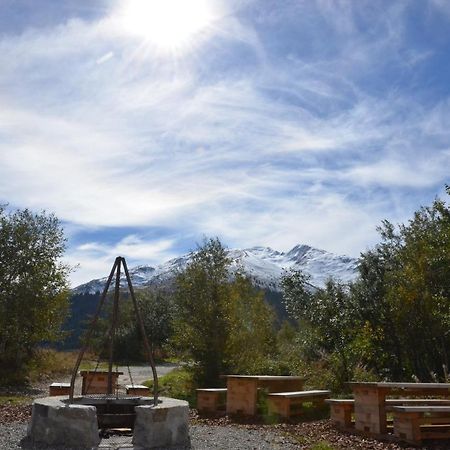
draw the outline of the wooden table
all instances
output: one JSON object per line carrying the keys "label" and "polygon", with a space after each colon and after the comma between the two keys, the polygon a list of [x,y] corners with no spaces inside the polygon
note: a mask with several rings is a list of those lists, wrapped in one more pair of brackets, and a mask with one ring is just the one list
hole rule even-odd
{"label": "wooden table", "polygon": [[302,390],[305,378],[296,376],[279,376],[257,375],[227,375],[227,395],[226,410],[227,414],[238,414],[255,415],[257,411],[257,392],[258,388],[264,388],[271,392],[283,392],[298,391]]}
{"label": "wooden table", "polygon": [[386,397],[389,395],[398,395],[404,397],[411,396],[415,397],[428,396],[439,396],[450,397],[450,383],[411,383],[389,382],[351,382],[350,385],[353,391],[355,402],[355,429],[362,432],[379,435],[387,434],[386,405]]}

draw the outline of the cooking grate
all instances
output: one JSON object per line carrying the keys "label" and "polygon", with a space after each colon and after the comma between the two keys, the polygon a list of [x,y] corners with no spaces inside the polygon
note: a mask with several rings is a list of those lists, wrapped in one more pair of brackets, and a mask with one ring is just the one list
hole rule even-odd
{"label": "cooking grate", "polygon": [[151,400],[151,397],[133,396],[128,395],[124,394],[113,395],[101,394],[84,394],[81,398],[100,400],[104,400],[113,401],[119,399],[126,399],[131,401],[134,400],[136,401],[141,399],[142,398],[146,399]]}

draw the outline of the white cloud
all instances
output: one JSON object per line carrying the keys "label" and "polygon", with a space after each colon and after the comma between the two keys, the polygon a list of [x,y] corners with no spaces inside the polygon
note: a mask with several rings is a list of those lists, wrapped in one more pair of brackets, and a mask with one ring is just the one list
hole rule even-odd
{"label": "white cloud", "polygon": [[136,235],[129,235],[114,244],[110,245],[99,242],[88,242],[70,250],[63,260],[75,269],[71,276],[72,286],[76,286],[93,278],[99,278],[107,276],[114,261],[117,256],[121,256],[125,258],[129,267],[138,264],[143,264],[156,265],[176,256],[172,249],[175,241],[171,239],[148,240]]}
{"label": "white cloud", "polygon": [[365,185],[394,186],[416,188],[430,188],[434,186],[438,183],[444,183],[448,177],[448,167],[450,167],[450,157],[443,154],[436,159],[429,160],[425,159],[416,160],[414,156],[410,159],[406,151],[403,160],[389,159],[385,158],[381,161],[368,165],[362,165],[351,169],[342,177],[350,180],[356,185]]}
{"label": "white cloud", "polygon": [[96,60],[96,63],[99,64],[103,64],[108,61],[112,58],[114,57],[114,53],[111,51],[106,53]]}
{"label": "white cloud", "polygon": [[[337,39],[335,52],[304,56],[301,51],[276,54],[272,48],[283,44],[274,38],[268,45],[260,28],[239,17],[239,1],[223,12],[207,39],[192,47],[186,55],[163,55],[116,30],[111,16],[95,22],[75,20],[48,29],[31,29],[20,35],[3,35],[0,41],[0,200],[22,207],[52,210],[80,235],[86,227],[104,229],[107,236],[109,227],[166,227],[183,236],[219,235],[232,246],[268,245],[285,250],[301,241],[341,253],[356,254],[376,238],[375,226],[384,217],[403,221],[414,206],[403,190],[437,189],[445,180],[449,164],[448,97],[438,102],[421,102],[414,95],[390,88],[380,94],[366,87],[362,77],[387,65],[386,78],[396,66],[407,72],[423,63],[434,53],[426,49],[407,48],[404,38],[404,5],[391,5],[383,15],[377,5],[368,8],[366,20],[372,20],[371,36],[360,30],[361,7],[347,2],[335,3],[321,1],[317,7]],[[150,240],[136,233],[108,246],[100,239],[71,249],[67,260],[83,265],[73,278],[79,282],[107,272],[113,258],[120,252],[135,262],[161,262],[174,254],[176,239]],[[296,8],[306,8],[308,3],[296,2]],[[270,20],[279,21],[278,11]]]}

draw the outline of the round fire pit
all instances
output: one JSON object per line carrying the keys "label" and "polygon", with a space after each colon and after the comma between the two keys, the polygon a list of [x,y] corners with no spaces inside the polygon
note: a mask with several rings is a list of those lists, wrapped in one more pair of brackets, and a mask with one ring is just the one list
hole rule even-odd
{"label": "round fire pit", "polygon": [[133,429],[133,444],[146,448],[178,446],[186,446],[190,443],[188,423],[188,402],[160,396],[157,406],[153,405],[153,399],[148,397],[126,397],[118,398],[114,397],[88,396],[75,397],[71,405],[66,396],[41,398],[34,401],[31,421],[28,428],[28,436],[34,443],[43,443],[47,445],[64,445],[70,447],[92,448],[100,444],[99,429],[128,428]]}

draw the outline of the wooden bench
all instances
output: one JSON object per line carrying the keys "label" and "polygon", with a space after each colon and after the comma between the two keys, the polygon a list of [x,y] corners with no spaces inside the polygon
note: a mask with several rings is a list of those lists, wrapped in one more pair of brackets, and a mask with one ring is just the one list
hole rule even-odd
{"label": "wooden bench", "polygon": [[150,388],[144,385],[127,385],[125,386],[126,390],[126,395],[133,396],[137,396],[135,395],[142,396],[149,396],[150,394]]}
{"label": "wooden bench", "polygon": [[49,387],[49,396],[69,395],[70,391],[70,383],[65,383],[53,382]]}
{"label": "wooden bench", "polygon": [[202,388],[196,389],[197,397],[197,410],[201,413],[216,413],[225,411],[225,399],[227,388]]}
{"label": "wooden bench", "polygon": [[394,417],[394,435],[401,440],[416,445],[421,445],[423,439],[450,439],[450,406],[430,405],[432,406],[392,406]]}
{"label": "wooden bench", "polygon": [[267,397],[269,415],[277,415],[287,419],[294,415],[298,415],[302,413],[302,404],[306,402],[311,402],[318,407],[323,405],[326,398],[328,398],[330,394],[330,390],[313,390],[309,391],[286,392],[274,393],[269,393]]}
{"label": "wooden bench", "polygon": [[374,436],[386,435],[388,432],[388,424],[386,406],[386,399],[391,398],[395,396],[399,398],[413,397],[417,398],[434,397],[450,397],[450,383],[427,383],[395,382],[350,382],[349,384],[353,392],[353,396],[355,399],[355,431]]}
{"label": "wooden bench", "polygon": [[[332,422],[340,428],[345,429],[355,428],[352,419],[352,415],[354,412],[354,399],[328,399],[324,401],[330,405],[330,418]],[[412,399],[409,398],[405,399],[386,399],[386,411],[393,411],[394,406],[423,406],[427,405],[432,406],[450,406],[450,399]]]}

